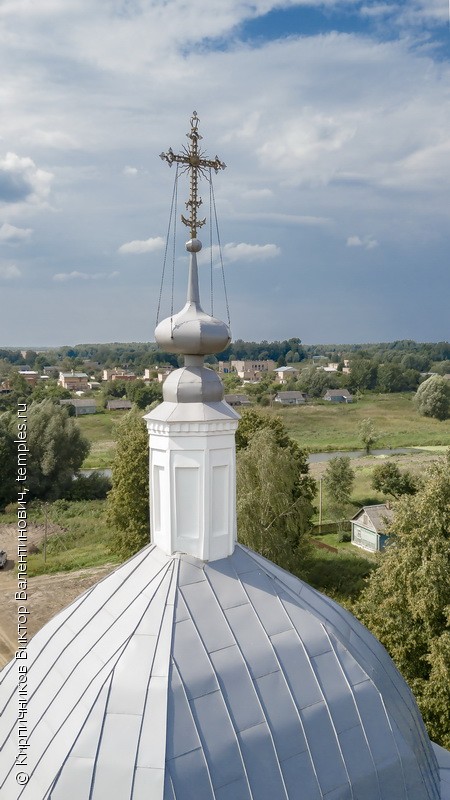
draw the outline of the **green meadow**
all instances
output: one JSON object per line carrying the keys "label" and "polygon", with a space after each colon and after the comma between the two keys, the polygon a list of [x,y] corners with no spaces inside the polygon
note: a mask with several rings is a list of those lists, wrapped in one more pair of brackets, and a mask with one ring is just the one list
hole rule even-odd
{"label": "green meadow", "polygon": [[420,416],[414,408],[412,393],[390,394],[366,395],[351,404],[331,404],[324,401],[293,407],[271,408],[269,412],[279,414],[293,439],[311,452],[320,452],[338,450],[354,450],[361,449],[361,442],[358,435],[358,426],[364,418],[371,418],[379,435],[375,448],[392,448],[420,446],[450,445],[450,420],[442,421]]}

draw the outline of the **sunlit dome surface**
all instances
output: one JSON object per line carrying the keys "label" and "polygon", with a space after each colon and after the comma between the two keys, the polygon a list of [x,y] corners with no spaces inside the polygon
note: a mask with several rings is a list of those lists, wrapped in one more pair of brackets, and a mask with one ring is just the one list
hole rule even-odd
{"label": "sunlit dome surface", "polygon": [[184,555],[168,556],[151,544],[51,620],[29,643],[29,783],[22,788],[15,783],[17,688],[17,669],[14,661],[1,673],[2,749],[0,754],[1,798],[29,800],[189,800],[281,800],[285,798],[312,800],[447,800],[450,796],[450,754],[431,745],[410,690],[377,640],[344,609],[262,557],[238,545],[231,556],[208,564]]}

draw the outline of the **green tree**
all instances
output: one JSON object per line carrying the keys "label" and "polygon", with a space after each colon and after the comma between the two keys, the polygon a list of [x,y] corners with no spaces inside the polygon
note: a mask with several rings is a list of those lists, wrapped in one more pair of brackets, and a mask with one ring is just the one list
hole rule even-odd
{"label": "green tree", "polygon": [[431,376],[420,385],[414,398],[414,402],[418,412],[422,415],[435,418],[441,420],[447,419],[450,415],[450,382],[444,378],[439,376]]}
{"label": "green tree", "polygon": [[375,466],[372,473],[371,484],[372,488],[385,494],[390,495],[397,499],[404,494],[414,494],[417,490],[417,482],[413,475],[408,471],[402,472],[396,464],[388,462]]}
{"label": "green tree", "polygon": [[253,435],[247,447],[239,452],[237,463],[237,508],[238,530],[240,541],[288,570],[298,568],[299,562],[308,552],[308,539],[307,533],[310,529],[313,510],[310,499],[310,493],[307,484],[305,493],[299,492],[298,472],[296,462],[291,458],[290,449],[279,445],[276,432],[269,428],[257,430]]}
{"label": "green tree", "polygon": [[254,409],[244,409],[241,413],[241,417],[236,434],[236,447],[237,451],[248,447],[254,435],[260,431],[273,431],[277,445],[288,450],[298,475],[298,492],[312,501],[316,491],[315,481],[310,477],[307,451],[299,447],[297,443],[291,438],[281,418],[267,411],[253,408]]}
{"label": "green tree", "polygon": [[313,397],[322,397],[327,388],[337,388],[337,384],[335,376],[325,372],[313,366],[307,368],[302,371],[297,382],[298,387],[300,391],[304,391]]}
{"label": "green tree", "polygon": [[351,371],[350,378],[352,387],[359,390],[367,389],[370,390],[375,388],[377,380],[377,367],[370,359],[362,358],[356,358],[351,360]]}
{"label": "green tree", "polygon": [[417,370],[411,369],[403,369],[398,363],[387,363],[379,366],[378,371],[378,378],[377,387],[379,391],[388,393],[405,391],[416,390],[420,379],[420,374]]}
{"label": "green tree", "polygon": [[117,447],[112,469],[112,488],[107,500],[107,509],[108,519],[115,529],[111,547],[114,552],[122,558],[128,558],[149,542],[150,536],[149,507],[149,465],[148,436],[145,423],[139,412],[131,411],[124,416],[117,427]]}
{"label": "green tree", "polygon": [[30,492],[30,497],[53,500],[64,496],[65,491],[70,488],[73,476],[80,468],[90,449],[89,442],[82,434],[75,420],[70,418],[67,410],[48,399],[39,403],[32,403],[28,410],[27,427],[27,445],[29,449],[27,461],[27,486]]}
{"label": "green tree", "polygon": [[366,418],[361,421],[358,428],[359,437],[363,444],[365,449],[366,453],[369,454],[372,447],[381,435],[376,431],[372,418]]}
{"label": "green tree", "polygon": [[383,643],[413,690],[431,736],[445,747],[450,748],[450,717],[448,713],[450,697],[450,450],[446,457],[429,468],[420,487],[415,495],[401,497],[396,504],[395,516],[390,529],[391,543],[383,556],[378,570],[371,575],[357,605],[358,616]]}
{"label": "green tree", "polygon": [[236,434],[236,448],[238,451],[248,447],[253,436],[260,430],[271,430],[275,435],[276,441],[279,446],[291,448],[295,444],[289,435],[280,417],[274,415],[255,408],[247,408],[240,412],[241,417]]}
{"label": "green tree", "polygon": [[162,399],[162,387],[159,383],[154,382],[147,384],[142,380],[137,380],[129,383],[126,390],[127,398],[132,402],[140,409],[144,409],[152,403]]}
{"label": "green tree", "polygon": [[59,385],[56,380],[50,379],[47,381],[43,381],[37,384],[36,388],[33,390],[32,397],[33,402],[40,402],[45,399],[50,399],[57,403],[61,399],[70,399],[72,395],[70,391]]}
{"label": "green tree", "polygon": [[324,476],[324,483],[328,501],[328,506],[329,510],[335,519],[342,522],[350,502],[350,498],[355,478],[355,474],[350,464],[349,456],[333,457],[328,463]]}
{"label": "green tree", "polygon": [[17,490],[18,484],[16,483],[17,469],[17,447],[14,441],[14,436],[11,430],[11,417],[7,414],[3,414],[0,418],[0,511],[3,511],[6,505],[17,498]]}

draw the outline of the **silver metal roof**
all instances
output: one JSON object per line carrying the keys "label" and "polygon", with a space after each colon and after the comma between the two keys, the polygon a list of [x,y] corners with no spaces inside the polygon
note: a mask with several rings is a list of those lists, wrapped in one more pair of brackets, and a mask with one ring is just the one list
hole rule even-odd
{"label": "silver metal roof", "polygon": [[433,750],[411,693],[382,646],[353,616],[329,599],[260,556],[238,545],[230,557],[206,564],[188,556],[167,556],[151,544],[53,618],[31,641],[28,648],[29,782],[22,788],[15,783],[17,688],[17,662],[13,662],[0,674],[0,710],[2,714],[0,765],[0,796],[6,800],[206,800],[400,800],[450,800],[450,754],[440,748]]}

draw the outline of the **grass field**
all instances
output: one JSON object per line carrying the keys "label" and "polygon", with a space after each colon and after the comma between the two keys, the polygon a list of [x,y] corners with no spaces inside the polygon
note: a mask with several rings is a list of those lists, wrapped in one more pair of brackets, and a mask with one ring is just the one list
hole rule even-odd
{"label": "grass field", "polygon": [[102,411],[94,415],[85,415],[77,418],[77,422],[83,434],[87,437],[91,444],[91,450],[88,456],[83,463],[83,469],[103,469],[111,467],[115,452],[116,442],[116,427],[121,418],[123,418],[123,412],[118,411],[114,412],[108,412]]}
{"label": "grass field", "polygon": [[[376,567],[378,562],[378,557],[365,552],[348,543],[338,543],[338,534],[329,534],[322,536],[314,537],[311,555],[304,563],[298,565],[297,575],[315,588],[331,597],[351,610],[363,587],[367,578]],[[317,543],[325,543],[336,549],[337,553],[318,548]]]}
{"label": "grass field", "polygon": [[[368,395],[354,403],[334,405],[322,403],[288,408],[269,409],[269,413],[280,415],[293,439],[311,452],[362,449],[358,435],[358,425],[364,418],[371,418],[380,436],[374,447],[381,448],[450,446],[450,420],[442,421],[420,416],[415,410],[412,400],[414,394],[387,394],[383,395]],[[91,443],[91,451],[83,465],[85,469],[111,467],[115,451],[116,427],[124,412],[102,412],[95,415],[88,415],[77,418],[78,424]]]}
{"label": "grass field", "polygon": [[[48,522],[51,526],[58,529],[47,541],[45,561],[43,542],[39,547],[39,551],[28,555],[28,575],[31,577],[42,574],[69,571],[111,563],[118,563],[117,558],[111,554],[109,547],[112,527],[107,523],[105,513],[105,500],[72,502],[59,500],[49,506]],[[42,525],[44,521],[44,509],[37,504],[30,507],[29,520]]]}
{"label": "grass field", "polygon": [[375,448],[390,448],[435,445],[450,445],[450,420],[441,421],[421,416],[417,413],[413,405],[413,394],[386,394],[384,395],[367,395],[354,403],[334,405],[324,403],[270,410],[280,416],[293,439],[312,452],[321,452],[335,450],[352,450],[361,448],[361,442],[358,436],[358,425],[364,418],[371,418],[380,435]]}

